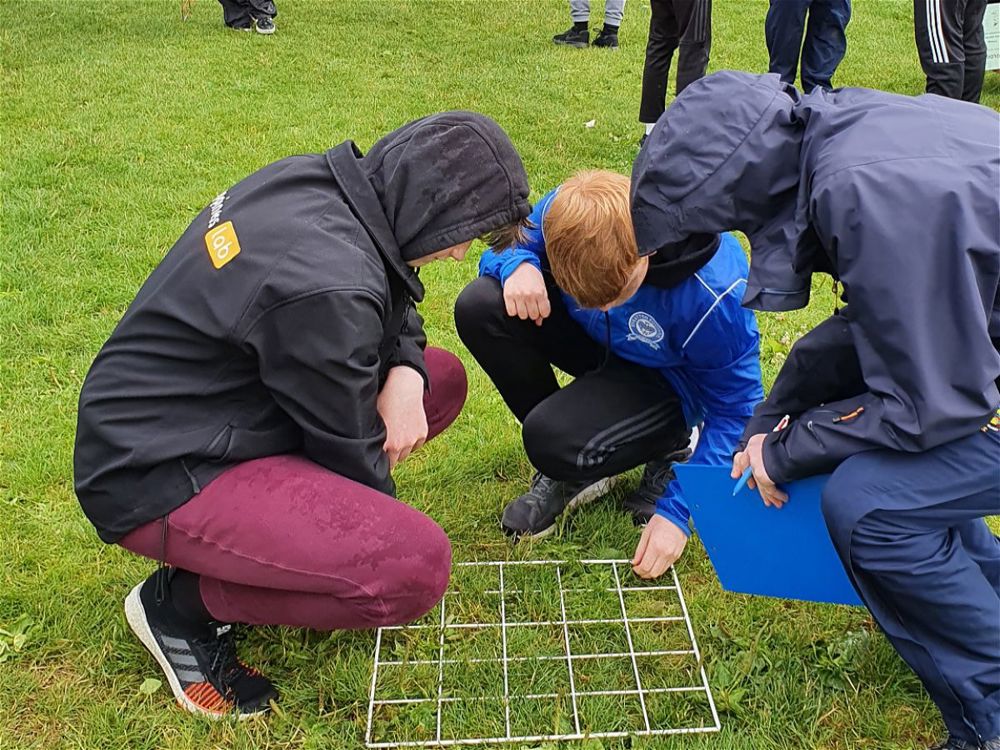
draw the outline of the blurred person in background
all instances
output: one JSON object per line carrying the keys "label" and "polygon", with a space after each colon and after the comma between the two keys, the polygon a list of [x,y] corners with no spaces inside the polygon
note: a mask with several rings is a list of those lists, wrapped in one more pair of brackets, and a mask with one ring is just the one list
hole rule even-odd
{"label": "blurred person in background", "polygon": [[651,0],[651,12],[649,34],[646,50],[639,119],[645,126],[645,132],[640,141],[640,147],[664,111],[669,74],[673,55],[679,49],[676,89],[676,95],[680,94],[687,85],[705,75],[709,61],[711,42],[711,0]]}
{"label": "blurred person in background", "polygon": [[987,4],[987,0],[914,0],[914,18],[915,36],[920,62],[926,77],[926,92],[975,103],[979,102],[985,71],[987,52],[983,22]]}
{"label": "blurred person in background", "polygon": [[807,93],[818,87],[833,89],[832,78],[846,51],[846,29],[851,17],[851,0],[771,0],[764,27],[770,59],[769,72],[779,74],[783,83],[794,84],[801,55],[801,88]]}
{"label": "blurred person in background", "polygon": [[[590,47],[589,25],[590,11],[590,0],[569,0],[570,11],[573,24],[568,30],[553,37],[553,43],[580,48]],[[603,29],[593,41],[592,46],[606,48],[615,48],[619,46],[618,33],[623,17],[625,0],[605,0],[605,21]]]}
{"label": "blurred person in background", "polygon": [[248,31],[254,30],[258,33],[266,35],[274,34],[276,28],[274,22],[277,12],[274,0],[218,0],[223,8],[225,26],[235,30]]}

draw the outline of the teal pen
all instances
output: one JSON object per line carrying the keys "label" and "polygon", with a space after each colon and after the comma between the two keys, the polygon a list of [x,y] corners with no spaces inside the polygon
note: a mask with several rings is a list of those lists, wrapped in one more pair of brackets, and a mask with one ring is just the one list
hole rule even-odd
{"label": "teal pen", "polygon": [[[748,467],[742,474],[735,486],[732,495],[734,496],[738,494],[746,485],[752,475],[752,468]],[[776,425],[772,432],[779,432],[787,426],[790,420],[790,416],[786,414]]]}
{"label": "teal pen", "polygon": [[745,487],[752,474],[752,467],[747,467],[734,487],[732,495],[735,496]]}

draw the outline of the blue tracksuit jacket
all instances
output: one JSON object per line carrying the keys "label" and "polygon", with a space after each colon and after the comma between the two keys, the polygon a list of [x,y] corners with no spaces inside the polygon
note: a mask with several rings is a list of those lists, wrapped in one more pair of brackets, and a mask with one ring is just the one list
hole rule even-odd
{"label": "blue tracksuit jacket", "polygon": [[[692,463],[728,466],[745,425],[763,394],[759,358],[759,335],[754,315],[739,304],[745,291],[748,265],[740,244],[731,234],[723,234],[718,251],[699,271],[675,286],[664,288],[644,283],[629,301],[609,311],[612,352],[622,358],[660,371],[680,396],[688,426],[703,425]],[[503,284],[521,263],[530,263],[540,269],[547,266],[543,228],[544,218],[557,191],[553,190],[539,201],[530,218],[533,227],[523,243],[503,252],[485,251],[480,262],[480,275],[495,277]],[[604,312],[583,308],[564,292],[564,299],[571,316],[597,341],[605,345],[607,335]],[[658,502],[657,512],[687,531],[689,516],[688,506],[675,479]]]}

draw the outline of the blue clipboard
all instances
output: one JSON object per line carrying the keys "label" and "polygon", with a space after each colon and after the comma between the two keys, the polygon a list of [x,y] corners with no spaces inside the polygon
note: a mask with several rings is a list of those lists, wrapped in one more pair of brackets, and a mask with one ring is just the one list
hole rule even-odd
{"label": "blue clipboard", "polygon": [[696,527],[723,588],[734,592],[808,601],[853,605],[862,605],[842,566],[831,541],[820,509],[821,491],[830,475],[812,477],[781,486],[790,499],[781,509],[764,506],[757,491],[745,487],[734,497],[732,492],[736,483],[727,467],[679,464],[675,469]]}

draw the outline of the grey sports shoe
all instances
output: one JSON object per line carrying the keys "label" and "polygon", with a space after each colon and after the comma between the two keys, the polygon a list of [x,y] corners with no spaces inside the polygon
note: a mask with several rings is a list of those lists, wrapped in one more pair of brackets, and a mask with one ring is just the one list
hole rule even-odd
{"label": "grey sports shoe", "polygon": [[682,445],[662,458],[647,463],[639,484],[634,492],[623,501],[623,508],[632,515],[633,521],[637,526],[645,526],[656,512],[656,503],[663,494],[667,486],[675,477],[673,464],[686,462],[693,453],[693,446],[698,442],[695,436],[690,442],[686,439]]}
{"label": "grey sports shoe", "polygon": [[555,529],[558,518],[566,511],[597,499],[608,492],[614,484],[614,477],[592,481],[588,480],[573,482],[556,481],[536,471],[527,493],[510,502],[504,510],[502,517],[502,529],[511,536],[540,538],[548,535]]}

